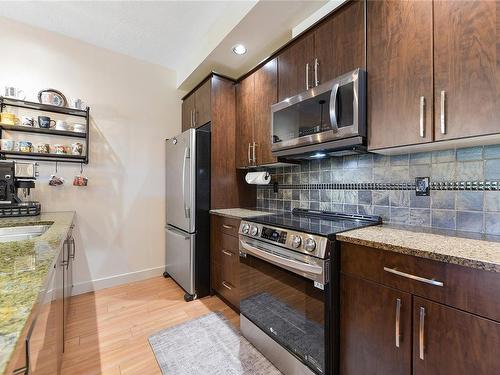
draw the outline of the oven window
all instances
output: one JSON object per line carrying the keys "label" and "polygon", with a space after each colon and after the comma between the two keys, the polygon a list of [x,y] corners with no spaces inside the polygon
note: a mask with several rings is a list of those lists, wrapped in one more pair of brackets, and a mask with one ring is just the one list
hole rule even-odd
{"label": "oven window", "polygon": [[247,258],[240,258],[240,309],[241,313],[282,346],[295,355],[316,373],[323,374],[325,369],[325,291],[314,287],[314,282],[305,278],[247,254]]}

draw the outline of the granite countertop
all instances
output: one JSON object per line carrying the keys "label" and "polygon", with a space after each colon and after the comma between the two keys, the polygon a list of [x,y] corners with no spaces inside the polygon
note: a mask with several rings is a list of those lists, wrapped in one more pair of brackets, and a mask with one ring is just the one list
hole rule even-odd
{"label": "granite countertop", "polygon": [[75,216],[75,212],[52,212],[30,217],[10,218],[0,219],[0,227],[6,227],[28,225],[51,225],[45,233],[33,239],[0,243],[0,374],[3,374],[21,336],[26,329],[27,324],[36,312],[37,302],[40,295],[45,292],[47,280],[54,263],[60,251]]}
{"label": "granite countertop", "polygon": [[263,216],[273,214],[273,212],[269,212],[251,209],[241,208],[230,208],[228,209],[218,209],[210,210],[210,213],[231,218],[240,219],[259,216]]}
{"label": "granite countertop", "polygon": [[493,236],[485,236],[455,232],[447,232],[438,230],[411,228],[400,226],[384,225],[361,228],[341,233],[336,236],[338,240],[379,249],[386,250],[419,257],[494,272],[500,272],[500,238]]}

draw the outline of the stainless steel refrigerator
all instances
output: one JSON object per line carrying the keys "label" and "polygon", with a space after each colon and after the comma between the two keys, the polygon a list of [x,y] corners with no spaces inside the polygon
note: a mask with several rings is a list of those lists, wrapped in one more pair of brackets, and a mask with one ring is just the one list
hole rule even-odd
{"label": "stainless steel refrigerator", "polygon": [[166,141],[166,266],[164,277],[169,276],[184,289],[186,301],[208,295],[210,291],[210,219],[209,215],[210,203],[210,123],[197,129],[190,129],[177,136]]}

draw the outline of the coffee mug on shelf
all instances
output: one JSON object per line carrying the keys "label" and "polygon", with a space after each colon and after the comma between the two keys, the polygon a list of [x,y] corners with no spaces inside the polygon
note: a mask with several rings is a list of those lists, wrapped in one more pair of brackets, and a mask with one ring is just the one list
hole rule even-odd
{"label": "coffee mug on shelf", "polygon": [[55,123],[55,129],[58,130],[64,130],[64,131],[68,130],[69,126],[67,122],[63,120],[57,120]]}
{"label": "coffee mug on shelf", "polygon": [[50,153],[50,144],[46,143],[40,143],[38,144],[37,145],[37,152],[40,153]]}
{"label": "coffee mug on shelf", "polygon": [[55,146],[54,144],[54,152],[57,154],[67,154],[67,146],[65,145],[60,144],[56,144]]}
{"label": "coffee mug on shelf", "polygon": [[56,122],[55,120],[51,120],[50,117],[46,116],[38,116],[38,124],[40,128],[44,128],[47,129],[52,127],[55,126]]}
{"label": "coffee mug on shelf", "polygon": [[85,133],[86,131],[86,125],[84,124],[76,123],[74,124],[73,125],[73,131],[76,132],[81,133]]}
{"label": "coffee mug on shelf", "polygon": [[83,153],[83,145],[82,143],[76,142],[71,145],[71,154],[74,155],[81,156]]}
{"label": "coffee mug on shelf", "polygon": [[24,100],[26,96],[23,90],[20,89],[15,87],[9,86],[5,86],[5,89],[4,96],[7,97],[22,100]]}
{"label": "coffee mug on shelf", "polygon": [[13,151],[14,147],[14,141],[10,139],[2,139],[1,138],[0,143],[1,150],[6,151]]}
{"label": "coffee mug on shelf", "polygon": [[6,112],[2,112],[1,114],[0,112],[0,121],[2,124],[9,125],[15,125],[19,123],[19,119],[17,118],[15,114]]}
{"label": "coffee mug on shelf", "polygon": [[33,151],[33,146],[32,142],[28,141],[19,141],[18,143],[20,152],[24,152],[28,153]]}
{"label": "coffee mug on shelf", "polygon": [[70,102],[70,106],[75,109],[84,110],[86,109],[87,105],[79,98],[71,98]]}
{"label": "coffee mug on shelf", "polygon": [[22,116],[21,121],[21,125],[23,126],[32,127],[35,125],[35,121],[34,117],[30,116]]}

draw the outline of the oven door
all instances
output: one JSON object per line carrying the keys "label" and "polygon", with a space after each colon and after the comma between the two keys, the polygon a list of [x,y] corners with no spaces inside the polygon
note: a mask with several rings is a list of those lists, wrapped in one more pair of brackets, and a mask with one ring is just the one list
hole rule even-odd
{"label": "oven door", "polygon": [[328,355],[329,347],[329,321],[328,317],[329,303],[329,261],[322,260],[240,235],[239,247],[240,251],[240,308],[241,314],[315,373],[320,374],[328,373],[329,363]]}
{"label": "oven door", "polygon": [[287,99],[272,106],[272,151],[276,152],[287,149],[322,143],[359,136],[366,137],[365,105],[366,87],[365,72],[359,68],[355,70],[298,95]]}

